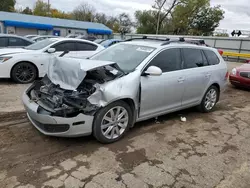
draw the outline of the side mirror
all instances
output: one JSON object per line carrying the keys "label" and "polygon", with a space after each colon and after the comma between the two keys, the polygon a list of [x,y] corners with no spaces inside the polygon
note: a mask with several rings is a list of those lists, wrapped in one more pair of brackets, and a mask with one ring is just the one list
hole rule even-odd
{"label": "side mirror", "polygon": [[56,51],[56,49],[54,48],[50,48],[46,51],[49,53],[55,53]]}
{"label": "side mirror", "polygon": [[144,75],[158,76],[162,75],[162,71],[159,67],[155,66],[152,66],[148,67],[148,68],[144,73]]}

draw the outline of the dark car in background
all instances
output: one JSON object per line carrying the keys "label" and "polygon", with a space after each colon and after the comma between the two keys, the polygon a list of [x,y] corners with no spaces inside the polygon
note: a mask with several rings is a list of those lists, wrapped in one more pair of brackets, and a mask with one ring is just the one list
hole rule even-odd
{"label": "dark car in background", "polygon": [[0,34],[0,48],[4,48],[8,47],[13,48],[18,48],[28,46],[34,43],[34,42],[29,39],[27,39],[27,38],[15,35],[5,34]]}

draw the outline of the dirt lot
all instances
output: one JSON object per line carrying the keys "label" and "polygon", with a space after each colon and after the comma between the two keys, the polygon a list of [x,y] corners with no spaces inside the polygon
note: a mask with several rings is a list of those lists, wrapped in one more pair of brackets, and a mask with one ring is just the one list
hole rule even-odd
{"label": "dirt lot", "polygon": [[[150,188],[154,187],[165,188],[175,187],[180,188],[250,188],[250,182],[250,108],[250,95],[249,91],[238,90],[228,85],[227,91],[221,96],[221,100],[212,114],[202,114],[192,109],[160,117],[157,123],[153,120],[142,122],[136,125],[122,141],[109,145],[103,145],[98,143],[91,137],[67,139],[42,136],[28,121],[23,112],[1,116],[0,131],[0,187],[36,188],[43,187],[55,187],[118,188]],[[187,122],[180,122],[180,113],[187,118]],[[230,68],[235,65],[230,64]],[[18,98],[16,103],[20,103]]]}

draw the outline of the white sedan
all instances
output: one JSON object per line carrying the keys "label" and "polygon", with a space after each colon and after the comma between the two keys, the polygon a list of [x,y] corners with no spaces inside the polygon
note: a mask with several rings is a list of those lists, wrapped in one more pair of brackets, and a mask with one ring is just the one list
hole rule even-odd
{"label": "white sedan", "polygon": [[46,39],[39,42],[33,44],[27,47],[18,49],[0,49],[0,78],[9,78],[13,79],[16,83],[28,83],[33,82],[36,78],[44,76],[47,72],[48,64],[51,60],[51,57],[55,55],[58,56],[65,52],[65,56],[79,58],[86,58],[104,49],[104,47],[100,45],[90,41],[80,39],[62,38],[54,38],[52,39]]}

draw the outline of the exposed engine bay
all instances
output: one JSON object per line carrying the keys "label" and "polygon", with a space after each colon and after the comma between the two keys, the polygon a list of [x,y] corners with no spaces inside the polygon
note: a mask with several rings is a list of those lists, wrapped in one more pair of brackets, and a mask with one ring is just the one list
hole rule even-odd
{"label": "exposed engine bay", "polygon": [[38,113],[62,117],[74,117],[80,113],[89,114],[94,114],[100,107],[92,104],[88,101],[88,97],[92,95],[96,90],[98,85],[111,81],[115,79],[123,76],[124,74],[116,64],[108,65],[101,67],[96,68],[88,71],[85,77],[81,83],[76,90],[68,90],[61,88],[59,84],[55,84],[51,82],[47,75],[40,81],[35,82],[32,87],[28,90],[28,94],[31,100],[35,101],[39,106]]}

